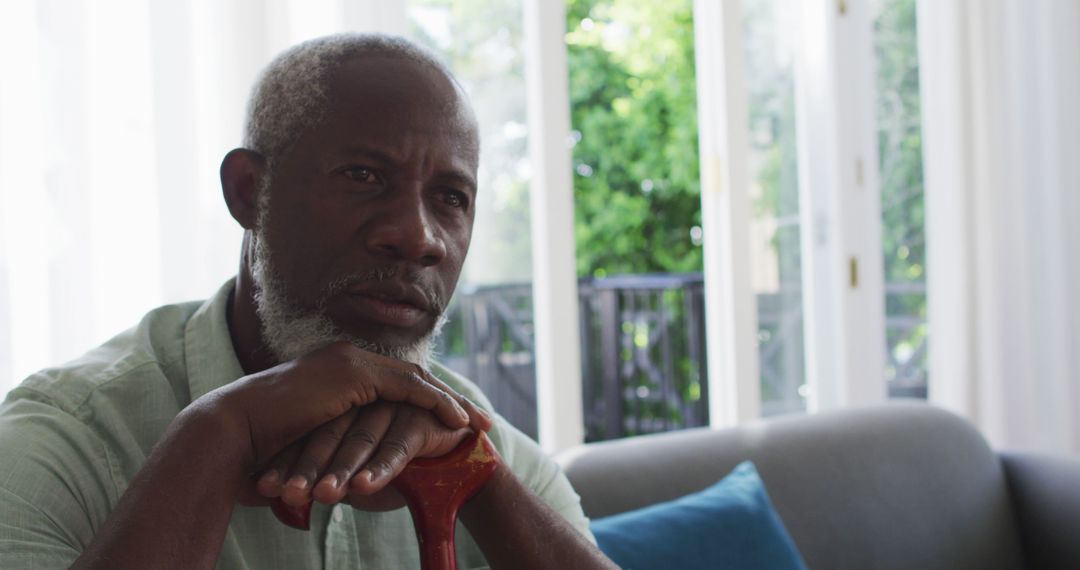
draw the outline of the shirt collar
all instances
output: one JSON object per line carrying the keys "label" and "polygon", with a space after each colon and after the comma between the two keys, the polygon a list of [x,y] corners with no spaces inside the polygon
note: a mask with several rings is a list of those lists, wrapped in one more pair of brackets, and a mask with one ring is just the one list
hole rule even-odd
{"label": "shirt collar", "polygon": [[235,286],[235,279],[230,279],[218,290],[216,294],[199,307],[188,321],[184,332],[185,359],[192,402],[207,393],[244,376],[244,372],[236,355],[227,320],[227,312],[229,301]]}

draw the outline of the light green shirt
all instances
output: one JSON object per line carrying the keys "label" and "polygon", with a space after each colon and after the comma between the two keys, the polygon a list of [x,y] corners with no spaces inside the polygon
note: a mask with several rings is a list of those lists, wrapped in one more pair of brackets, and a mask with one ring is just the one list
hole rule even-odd
{"label": "light green shirt", "polygon": [[[231,343],[225,312],[234,283],[228,282],[210,301],[164,306],[149,313],[141,323],[70,364],[36,373],[11,392],[0,408],[0,569],[65,568],[87,547],[173,418],[193,400],[244,375]],[[342,568],[387,569],[419,568],[417,543],[408,509],[379,513],[362,512],[343,504],[332,507],[315,503],[310,532],[294,530],[277,521],[268,508],[235,507],[218,563],[218,568]],[[561,471],[530,439],[498,416],[490,437],[506,463],[527,486],[592,540],[578,497]],[[481,552],[460,523],[457,530],[458,566],[462,569],[487,566]],[[474,384],[437,365],[433,373],[490,412],[491,404]]]}

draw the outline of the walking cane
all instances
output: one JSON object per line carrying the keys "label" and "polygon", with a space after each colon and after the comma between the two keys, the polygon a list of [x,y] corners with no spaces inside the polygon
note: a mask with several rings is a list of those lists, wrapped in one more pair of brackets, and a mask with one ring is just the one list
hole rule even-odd
{"label": "walking cane", "polygon": [[[419,545],[422,570],[456,570],[454,535],[458,511],[465,502],[479,491],[495,472],[498,464],[496,451],[484,433],[471,435],[449,453],[440,457],[414,459],[391,483],[405,499],[412,516]],[[303,530],[309,530],[311,504],[293,508],[277,498],[273,503],[272,510],[279,520],[289,526]]]}

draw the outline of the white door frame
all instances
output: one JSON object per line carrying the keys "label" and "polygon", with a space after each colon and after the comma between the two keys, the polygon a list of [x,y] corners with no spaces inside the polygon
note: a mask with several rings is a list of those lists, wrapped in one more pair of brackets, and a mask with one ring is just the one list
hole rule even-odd
{"label": "white door frame", "polygon": [[804,322],[809,412],[883,401],[887,397],[884,376],[885,352],[884,283],[876,118],[874,25],[871,0],[803,0],[800,49],[796,55],[796,104],[801,221]]}
{"label": "white door frame", "polygon": [[706,346],[710,423],[714,427],[730,426],[757,418],[760,414],[760,390],[756,299],[751,285],[749,219],[751,214],[747,173],[748,136],[742,12],[739,1],[696,0],[694,6],[696,73],[698,108],[706,318]]}
{"label": "white door frame", "polygon": [[544,0],[525,0],[526,72],[529,150],[533,173],[530,185],[535,347],[539,443],[546,452],[553,453],[583,443],[584,433],[574,211],[567,56],[565,7],[563,3]]}

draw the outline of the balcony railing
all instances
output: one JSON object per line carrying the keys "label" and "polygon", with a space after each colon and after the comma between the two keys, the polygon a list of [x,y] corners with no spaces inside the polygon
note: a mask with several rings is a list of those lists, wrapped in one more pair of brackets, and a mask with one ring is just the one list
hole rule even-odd
{"label": "balcony railing", "polygon": [[[580,280],[579,285],[581,350],[586,441],[594,441],[708,425],[703,284],[701,274],[654,274]],[[450,310],[450,320],[440,340],[440,361],[476,382],[503,416],[532,438],[537,436],[536,400],[531,286],[524,283],[461,290]],[[799,388],[804,382],[801,293],[797,286],[758,296],[759,342],[763,413],[768,415],[803,409]],[[889,395],[926,397],[925,319],[893,312],[906,306],[891,301],[887,322]],[[925,295],[918,284],[888,284],[886,294],[909,296]]]}
{"label": "balcony railing", "polygon": [[536,398],[533,329],[532,294],[530,285],[512,284],[470,289],[459,291],[448,311],[449,320],[439,340],[438,352],[442,363],[475,382],[492,402],[499,413],[530,437],[537,438]]}
{"label": "balcony railing", "polygon": [[890,397],[910,397],[926,399],[927,395],[928,377],[926,310],[926,286],[924,282],[893,282],[885,284],[886,302],[886,376]]}
{"label": "balcony railing", "polygon": [[699,426],[708,424],[703,281],[700,275],[639,275],[582,281],[579,286],[583,377],[583,399],[587,442]]}

